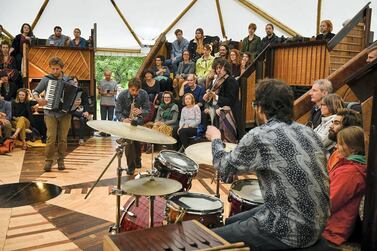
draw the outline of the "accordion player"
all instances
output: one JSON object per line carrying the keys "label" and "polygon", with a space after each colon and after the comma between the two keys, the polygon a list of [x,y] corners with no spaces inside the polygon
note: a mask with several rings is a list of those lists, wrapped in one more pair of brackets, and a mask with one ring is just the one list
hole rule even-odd
{"label": "accordion player", "polygon": [[64,113],[68,113],[75,110],[77,107],[74,105],[76,100],[80,99],[82,93],[82,89],[70,83],[72,81],[65,81],[68,79],[61,79],[57,80],[51,79],[48,82],[46,91],[45,96],[47,103],[44,107],[45,110],[55,111],[59,111]]}

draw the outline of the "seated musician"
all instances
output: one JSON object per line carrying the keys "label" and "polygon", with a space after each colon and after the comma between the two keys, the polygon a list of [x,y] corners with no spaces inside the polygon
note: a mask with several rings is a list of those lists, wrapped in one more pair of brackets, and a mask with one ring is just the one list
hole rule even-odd
{"label": "seated musician", "polygon": [[333,25],[331,21],[329,20],[322,20],[320,24],[320,35],[319,33],[316,37],[316,40],[323,40],[330,41],[335,35],[336,34],[332,33],[333,27]]}
{"label": "seated musician", "polygon": [[206,137],[212,141],[213,164],[220,173],[222,180],[226,181],[235,174],[242,173],[256,172],[258,179],[264,204],[245,212],[236,215],[227,219],[224,226],[213,230],[229,242],[245,242],[253,251],[260,250],[280,250],[309,247],[318,241],[325,226],[329,213],[329,181],[325,167],[326,163],[326,158],[322,144],[317,136],[311,129],[292,120],[294,96],[291,88],[282,81],[271,79],[262,80],[257,86],[255,103],[257,119],[263,124],[249,131],[232,152],[225,153],[220,131],[212,126],[207,127]]}
{"label": "seated musician", "polygon": [[[120,93],[117,99],[116,104],[115,113],[117,120],[126,123],[131,123],[131,125],[142,125],[144,122],[144,118],[149,114],[150,110],[150,104],[148,95],[146,91],[141,89],[141,84],[140,80],[136,79],[131,79],[128,84],[128,88]],[[133,175],[135,168],[141,168],[141,148],[140,143],[135,141],[130,141],[125,152],[127,159],[127,164],[128,168],[127,173],[129,175]]]}
{"label": "seated musician", "polygon": [[342,158],[332,169],[329,174],[330,180],[330,190],[331,216],[330,216],[323,234],[324,238],[337,245],[344,243],[352,233],[359,211],[360,201],[365,193],[366,163],[364,145],[364,135],[362,127],[353,126],[340,130],[337,136],[337,145],[339,153]]}
{"label": "seated musician", "polygon": [[[51,171],[52,165],[55,158],[55,148],[56,138],[58,138],[58,154],[57,158],[58,170],[64,170],[65,168],[64,160],[67,147],[67,138],[69,129],[71,122],[71,114],[60,111],[55,111],[44,109],[44,119],[47,130],[47,138],[45,150],[45,161],[44,170],[47,172]],[[38,97],[42,92],[46,92],[51,80],[57,85],[65,84],[65,82],[73,85],[73,81],[70,77],[65,76],[63,72],[64,64],[61,58],[57,57],[52,57],[49,61],[49,66],[52,74],[47,75],[42,79],[34,90],[33,95],[39,106],[44,106],[48,104],[48,93],[46,93],[45,98]],[[76,101],[75,105],[79,106],[81,101]]]}

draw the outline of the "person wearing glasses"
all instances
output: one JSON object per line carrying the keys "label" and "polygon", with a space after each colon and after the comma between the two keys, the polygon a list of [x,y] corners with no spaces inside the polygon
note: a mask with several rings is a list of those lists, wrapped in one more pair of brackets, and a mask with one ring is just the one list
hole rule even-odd
{"label": "person wearing glasses", "polygon": [[212,141],[213,166],[217,169],[222,180],[229,183],[234,175],[255,172],[257,177],[264,203],[248,211],[243,212],[226,219],[224,226],[212,230],[229,242],[234,243],[242,241],[253,250],[284,250],[309,247],[315,245],[318,250],[324,250],[321,246],[317,248],[317,244],[325,227],[330,210],[329,195],[329,180],[326,169],[326,158],[322,144],[316,133],[310,128],[298,123],[293,120],[293,107],[294,97],[292,89],[283,81],[272,79],[265,79],[258,83],[256,90],[256,116],[261,125],[250,130],[240,141],[234,150],[230,152],[225,152],[220,130],[213,126],[207,126],[206,137]]}

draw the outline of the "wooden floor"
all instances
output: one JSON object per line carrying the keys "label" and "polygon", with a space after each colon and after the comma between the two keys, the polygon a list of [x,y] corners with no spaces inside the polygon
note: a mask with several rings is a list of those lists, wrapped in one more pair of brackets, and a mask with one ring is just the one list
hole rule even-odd
{"label": "wooden floor", "polygon": [[[108,230],[115,220],[115,196],[109,195],[109,191],[116,183],[116,161],[114,161],[88,199],[84,199],[91,186],[114,155],[116,145],[115,138],[91,137],[84,145],[78,146],[76,142],[69,143],[69,153],[66,159],[66,170],[58,171],[55,164],[52,171],[47,173],[43,172],[44,157],[44,147],[32,147],[25,152],[18,148],[9,155],[0,155],[0,184],[4,184],[22,181],[37,181],[51,183],[62,187],[63,191],[60,195],[43,203],[13,208],[0,208],[0,250],[102,250],[102,244],[103,236],[108,234]],[[208,194],[215,194],[215,183],[212,183],[212,171],[210,167],[201,166],[197,175],[193,181],[191,191]],[[230,185],[222,183],[220,191],[221,198],[224,203],[224,217],[228,216],[229,206],[227,198]],[[143,168],[139,171],[144,171],[151,168],[151,154],[143,154],[142,159]],[[131,197],[126,195],[121,198],[122,206]],[[121,182],[134,178],[124,175]]]}

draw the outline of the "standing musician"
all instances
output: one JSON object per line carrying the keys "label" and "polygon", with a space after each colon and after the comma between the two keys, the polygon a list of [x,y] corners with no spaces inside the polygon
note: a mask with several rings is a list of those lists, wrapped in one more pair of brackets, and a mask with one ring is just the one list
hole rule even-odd
{"label": "standing musician", "polygon": [[[144,124],[144,118],[149,114],[150,108],[149,97],[146,91],[141,89],[141,84],[140,80],[136,79],[131,79],[128,84],[128,89],[121,92],[117,99],[115,111],[116,118],[120,121],[126,123],[130,123],[135,126]],[[141,148],[140,143],[135,141],[130,141],[125,152],[127,159],[127,167],[128,165],[127,174],[129,175],[133,175],[135,168],[141,168]]]}
{"label": "standing musician", "polygon": [[[58,156],[57,158],[58,170],[65,170],[64,160],[66,152],[67,146],[67,137],[70,125],[71,119],[71,114],[60,111],[52,111],[44,109],[44,119],[47,129],[47,138],[45,152],[45,163],[44,170],[47,172],[51,171],[52,165],[54,160],[56,139],[58,136]],[[33,92],[33,96],[40,106],[44,106],[48,104],[48,101],[43,97],[38,96],[43,92],[47,95],[46,91],[50,80],[64,80],[62,81],[58,81],[57,84],[64,84],[64,82],[69,83],[73,85],[73,80],[66,76],[65,77],[63,72],[64,64],[61,58],[57,57],[52,57],[49,62],[49,66],[51,70],[51,73],[43,78],[42,79]],[[75,106],[80,106],[81,100],[75,100]]]}
{"label": "standing musician", "polygon": [[256,172],[263,198],[266,203],[248,211],[241,213],[227,219],[225,226],[213,230],[229,242],[244,241],[253,251],[262,250],[280,250],[309,247],[318,241],[325,226],[329,213],[329,181],[326,169],[326,158],[323,146],[317,135],[309,128],[292,121],[294,96],[291,88],[281,81],[272,79],[265,79],[258,84],[256,90],[256,99],[253,104],[257,113],[257,119],[264,124],[249,131],[241,140],[235,149],[229,153],[225,152],[221,137],[220,131],[212,126],[208,126],[206,135],[212,142],[213,164],[217,168],[222,179],[226,180],[236,173]]}

